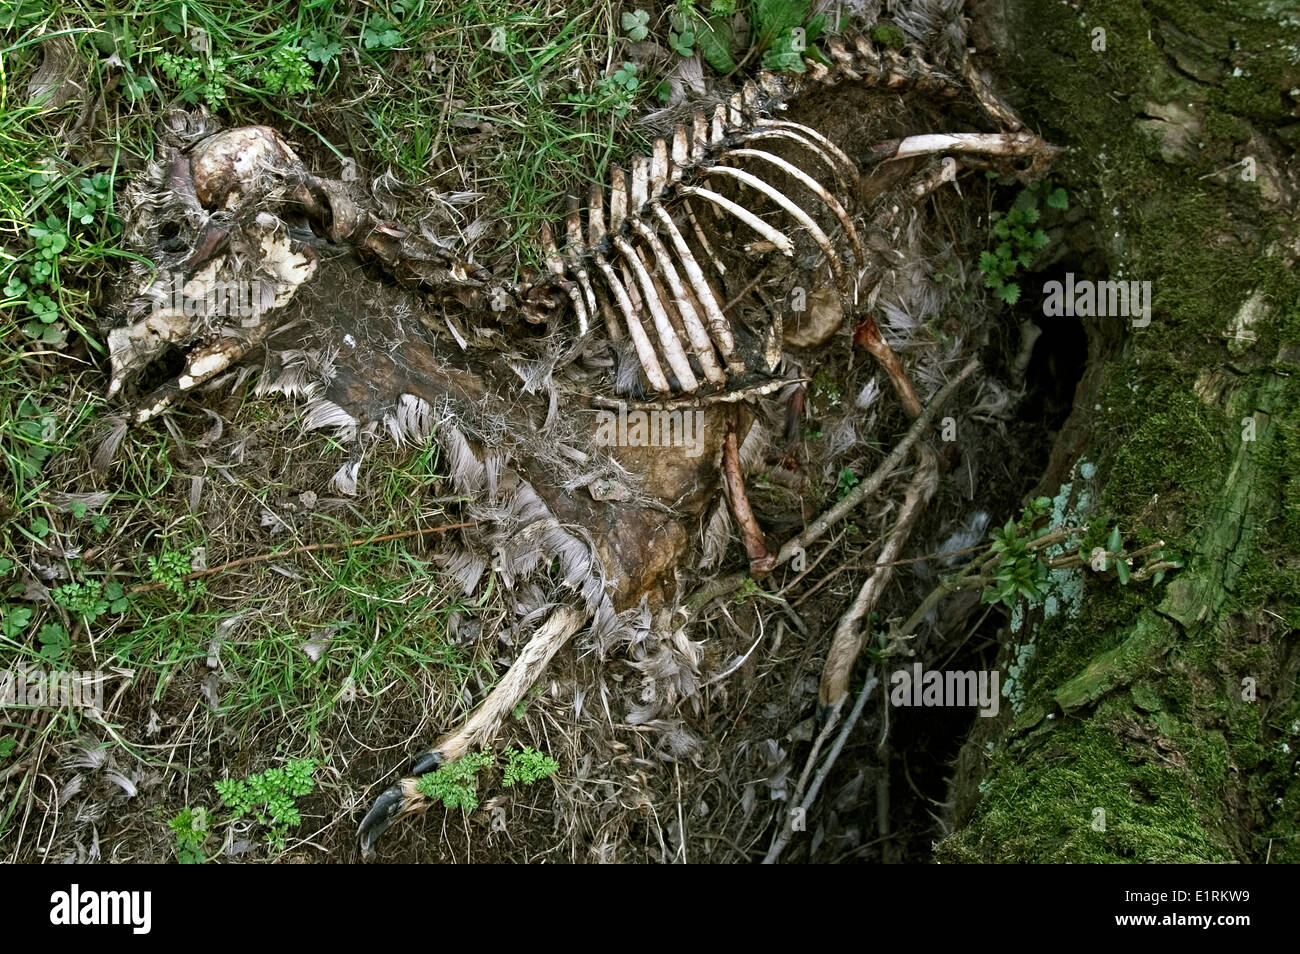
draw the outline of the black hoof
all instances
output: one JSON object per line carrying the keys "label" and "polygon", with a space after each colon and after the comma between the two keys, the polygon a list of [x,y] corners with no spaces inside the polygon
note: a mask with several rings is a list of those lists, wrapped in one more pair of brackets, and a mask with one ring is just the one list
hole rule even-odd
{"label": "black hoof", "polygon": [[413,775],[422,775],[432,771],[439,767],[443,761],[442,753],[438,751],[428,751],[416,757],[411,770]]}
{"label": "black hoof", "polygon": [[358,832],[364,857],[373,856],[377,841],[401,812],[404,800],[404,794],[400,785],[394,785],[382,793],[376,800],[360,824]]}

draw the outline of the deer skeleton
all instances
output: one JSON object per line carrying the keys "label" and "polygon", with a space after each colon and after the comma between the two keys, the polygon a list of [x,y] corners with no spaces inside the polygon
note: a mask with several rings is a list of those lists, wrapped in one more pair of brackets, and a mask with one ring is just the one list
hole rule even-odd
{"label": "deer skeleton", "polygon": [[[845,314],[854,314],[880,277],[880,252],[861,236],[886,233],[901,213],[955,178],[959,163],[1022,160],[1037,172],[1059,152],[1020,124],[968,59],[965,85],[913,56],[877,52],[863,36],[829,41],[829,65],[809,60],[803,77],[762,72],[727,101],[677,127],[582,203],[572,198],[561,229],[539,232],[547,274],[523,282],[500,278],[432,239],[376,213],[358,186],[312,175],[285,140],[267,126],[214,132],[204,116],[168,116],[166,157],[135,185],[126,238],[180,280],[184,300],[204,301],[221,281],[257,279],[266,289],[250,321],[172,305],[166,283],[141,266],[129,307],[106,330],[112,369],[109,396],[126,396],[141,373],[169,350],[189,348],[178,376],[134,399],[106,433],[96,460],[106,465],[129,425],[153,420],[190,392],[239,374],[234,368],[257,352],[268,355],[258,391],[305,400],[304,426],[332,429],[356,450],[333,479],[336,490],[354,492],[366,443],[385,432],[398,443],[436,440],[475,529],[463,531],[463,550],[445,558],[444,567],[472,591],[490,565],[507,585],[537,578],[538,567],[559,560],[559,590],[519,600],[518,613],[538,628],[505,677],[470,719],[417,758],[410,777],[384,791],[360,825],[366,852],[395,818],[427,808],[415,777],[487,740],[560,648],[584,627],[607,633],[669,574],[688,537],[679,527],[697,521],[749,420],[746,399],[783,388],[794,378],[783,366],[779,315],[758,333],[737,321],[718,284],[740,266],[716,250],[707,233],[723,222],[751,237],[754,254],[824,264]],[[663,489],[637,480],[646,458],[596,447],[575,415],[556,413],[562,375],[612,344],[634,355],[642,407],[704,407],[718,438],[700,467],[678,459]],[[845,82],[951,99],[972,93],[1002,131],[916,135],[879,143],[860,165],[817,129],[778,117],[787,104],[810,89]],[[866,171],[917,156],[932,159],[860,228],[854,211]],[[867,316],[866,342],[914,419],[921,409],[902,364]],[[542,326],[539,338],[488,331],[467,341],[454,316]],[[743,531],[754,527],[738,476],[726,485]],[[507,344],[485,354],[475,349],[480,337]],[[524,396],[500,383],[512,373],[522,379]],[[378,267],[385,281],[359,278],[364,266]],[[901,527],[890,546],[900,550],[907,532]],[[444,318],[455,348],[436,325]],[[620,493],[596,493],[612,481]]]}

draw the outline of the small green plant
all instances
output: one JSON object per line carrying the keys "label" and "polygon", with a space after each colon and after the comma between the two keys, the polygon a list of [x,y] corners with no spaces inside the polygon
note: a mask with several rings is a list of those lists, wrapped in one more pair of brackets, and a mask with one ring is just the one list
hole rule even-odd
{"label": "small green plant", "polygon": [[634,11],[624,11],[620,18],[620,26],[629,39],[635,42],[640,42],[646,39],[649,33],[648,23],[649,19],[649,13],[641,8]]}
{"label": "small green plant", "polygon": [[[1113,569],[1120,584],[1127,586],[1131,581],[1140,582],[1150,578],[1153,586],[1161,583],[1169,570],[1180,568],[1185,564],[1182,557],[1175,552],[1166,550],[1162,541],[1130,551],[1125,548],[1120,526],[1116,524],[1109,533],[1104,547],[1100,546],[1087,553],[1081,548],[1076,559],[1082,564],[1087,564],[1096,572],[1101,573]],[[1141,560],[1143,565],[1134,569],[1135,560]]]}
{"label": "small green plant", "polygon": [[670,12],[671,29],[669,35],[669,46],[682,57],[691,57],[695,53],[696,36],[694,3],[687,0],[680,0]]}
{"label": "small green plant", "polygon": [[[60,285],[58,265],[61,253],[68,247],[70,239],[65,222],[56,215],[50,214],[41,223],[28,226],[28,236],[32,243],[32,255],[24,266],[17,262],[12,266],[3,289],[5,300],[22,301],[31,317],[22,327],[24,334],[33,339],[49,344],[61,344],[65,339],[64,327],[58,322],[59,314],[58,307],[51,293],[57,294]],[[41,173],[31,176],[34,190],[46,179]]]}
{"label": "small green plant", "polygon": [[131,103],[139,102],[149,94],[157,92],[156,85],[148,72],[137,72],[138,49],[135,36],[124,19],[112,18],[103,23],[103,28],[90,33],[90,40],[98,52],[118,65],[122,72],[118,87],[123,96]]}
{"label": "small green plant", "polygon": [[182,864],[200,864],[206,861],[207,857],[203,847],[208,835],[208,819],[206,810],[201,807],[193,809],[186,807],[169,821],[168,825],[176,840],[176,853],[177,861]]}
{"label": "small green plant", "polygon": [[312,67],[308,61],[306,52],[301,47],[283,47],[272,52],[267,64],[258,72],[257,77],[262,87],[271,95],[298,96],[315,88]]}
{"label": "small green plant", "polygon": [[106,613],[122,614],[128,608],[129,600],[122,584],[112,581],[104,583],[96,579],[86,579],[81,581],[64,584],[51,591],[51,596],[55,603],[82,617],[90,623]]}
{"label": "small green plant", "polygon": [[816,373],[811,383],[813,396],[820,407],[825,408],[838,407],[842,400],[842,393],[839,385],[833,373],[823,368]]}
{"label": "small green plant", "polygon": [[842,469],[837,477],[836,490],[837,499],[842,499],[846,496],[860,483],[860,479],[856,473],[850,468]]}
{"label": "small green plant", "polygon": [[168,590],[179,596],[185,596],[187,591],[186,574],[192,572],[192,562],[190,557],[183,553],[175,551],[165,551],[158,557],[149,557],[147,561],[152,581],[161,584]]}
{"label": "small green plant", "polygon": [[177,90],[181,101],[195,104],[201,100],[212,110],[217,111],[228,103],[228,88],[234,80],[229,71],[229,61],[227,57],[213,56],[205,60],[192,56],[186,56],[164,51],[157,54],[155,65]]}
{"label": "small green plant", "polygon": [[4,437],[3,446],[4,454],[18,484],[38,477],[54,449],[52,440],[57,428],[57,419],[52,413],[41,407],[34,397],[27,395],[22,397],[18,403],[14,417],[9,421],[0,423],[0,436]]}
{"label": "small green plant", "polygon": [[64,199],[72,219],[83,225],[91,225],[99,214],[108,214],[111,207],[113,198],[112,181],[109,175],[101,172],[89,177],[79,178],[77,194]]}
{"label": "small green plant", "polygon": [[16,640],[26,629],[31,622],[34,613],[30,608],[19,606],[7,605],[0,609],[0,630],[0,634],[11,640]]}
{"label": "small green plant", "polygon": [[529,785],[553,775],[559,768],[558,762],[549,756],[525,745],[522,749],[511,749],[507,751],[502,783],[503,787],[510,787],[516,784]]}
{"label": "small green plant", "polygon": [[809,18],[811,0],[754,0],[753,7],[755,46],[762,53],[761,64],[768,69],[801,73],[806,70],[803,61],[806,56],[822,59],[813,44],[826,28],[828,18],[822,13]]}
{"label": "small green plant", "polygon": [[[1020,268],[1027,268],[1032,264],[1035,253],[1049,242],[1044,229],[1034,227],[1040,218],[1039,201],[1040,183],[1033,183],[1022,189],[1010,211],[1003,213],[993,212],[991,234],[997,243],[993,250],[980,253],[979,266],[985,277],[985,287],[996,291],[1000,299],[1010,306],[1016,304],[1020,296],[1020,285],[1012,279]],[[1056,188],[1048,192],[1046,203],[1052,209],[1063,209],[1069,204],[1064,189]]]}
{"label": "small green plant", "polygon": [[[478,785],[481,776],[497,765],[497,756],[491,749],[484,749],[443,765],[433,772],[425,774],[417,784],[418,791],[433,800],[440,801],[448,809],[459,808],[468,813],[474,811],[479,806]],[[511,748],[505,751],[501,783],[504,788],[519,785],[531,785],[554,774],[559,768],[558,762],[546,754],[526,746],[521,749]]]}
{"label": "small green plant", "polygon": [[70,636],[62,625],[55,623],[50,623],[42,626],[38,633],[38,639],[40,646],[38,653],[39,657],[54,666],[60,663],[70,648]]}
{"label": "small green plant", "polygon": [[737,591],[733,600],[737,603],[742,603],[746,600],[763,592],[760,587],[753,577],[747,576],[742,581],[740,586]]}
{"label": "small green plant", "polygon": [[[1154,586],[1163,581],[1167,571],[1181,567],[1184,561],[1176,554],[1165,550],[1163,540],[1131,551],[1125,548],[1118,524],[1110,530],[1105,545],[1096,547],[1090,552],[1081,546],[1074,552],[1067,552],[1065,541],[1080,532],[1076,529],[1067,531],[1053,530],[1050,522],[1034,530],[1034,525],[1053,513],[1054,501],[1047,497],[1039,497],[1025,508],[1017,521],[1008,520],[1002,528],[993,532],[990,552],[997,557],[992,569],[993,579],[981,594],[984,603],[1001,603],[1013,611],[1022,597],[1032,605],[1042,603],[1050,588],[1052,572],[1073,570],[1088,567],[1098,574],[1113,569],[1121,585],[1150,580]],[[983,561],[982,557],[973,561],[972,567]],[[1134,561],[1142,561],[1136,569]]]}
{"label": "small green plant", "polygon": [[90,515],[90,524],[93,532],[100,535],[107,529],[111,522],[107,515],[99,514],[89,515],[89,510],[85,503],[78,501],[70,505],[69,512],[78,520],[84,520]]}
{"label": "small green plant", "polygon": [[0,759],[8,759],[16,749],[17,745],[17,741],[13,738],[9,737],[0,737]]}
{"label": "small green plant", "polygon": [[226,779],[216,782],[214,786],[223,803],[231,812],[231,820],[252,817],[268,828],[264,838],[274,849],[284,851],[288,829],[301,823],[301,816],[295,800],[312,792],[315,786],[314,774],[318,764],[317,760],[308,758],[288,762],[281,768],[270,769],[242,780]]}
{"label": "small green plant", "polygon": [[517,721],[522,719],[526,713],[529,705],[543,693],[544,689],[540,685],[534,687],[517,703],[512,711],[512,717]]}
{"label": "small green plant", "polygon": [[[827,28],[827,17],[821,14],[811,16],[812,0],[749,0],[747,7],[748,32],[738,36],[735,29],[739,0],[710,0],[706,11],[698,0],[678,0],[668,11],[667,45],[680,56],[689,57],[698,52],[714,70],[726,74],[733,72],[744,61],[757,57],[765,68],[800,73],[805,72],[804,59],[810,57],[824,62],[824,58],[813,44]],[[649,32],[649,16],[643,11],[622,14],[620,25],[632,41],[644,40]],[[749,37],[748,50],[744,44],[744,35]]]}
{"label": "small green plant", "polygon": [[495,764],[495,756],[489,749],[475,753],[471,753],[455,761],[442,765],[435,771],[422,776],[417,785],[417,790],[431,799],[442,802],[447,809],[459,808],[468,813],[478,808],[477,786],[478,775]]}
{"label": "small green plant", "polygon": [[380,16],[368,22],[362,32],[362,41],[365,49],[383,51],[392,49],[402,44],[403,36],[395,23]]}
{"label": "small green plant", "polygon": [[865,654],[872,663],[879,665],[884,663],[891,654],[891,644],[890,633],[886,629],[874,627],[877,616],[874,612],[871,616],[872,630],[872,639],[867,640],[864,649]]}
{"label": "small green plant", "polygon": [[637,64],[626,62],[609,76],[605,77],[598,81],[594,90],[589,93],[576,95],[573,103],[579,113],[595,110],[611,112],[617,119],[626,116],[632,107],[636,92],[640,85]]}
{"label": "small green plant", "polygon": [[326,66],[343,53],[343,47],[338,37],[318,28],[307,33],[303,39],[303,49],[307,58],[313,62]]}
{"label": "small green plant", "polygon": [[1050,569],[1028,545],[1033,540],[1046,534],[1047,528],[1033,529],[1033,524],[1051,511],[1052,501],[1050,497],[1039,497],[1024,509],[1018,522],[1010,520],[999,530],[994,531],[991,551],[1000,557],[994,569],[994,583],[982,593],[982,601],[986,603],[1000,602],[1013,610],[1018,599],[1023,597],[1031,603],[1040,602]]}

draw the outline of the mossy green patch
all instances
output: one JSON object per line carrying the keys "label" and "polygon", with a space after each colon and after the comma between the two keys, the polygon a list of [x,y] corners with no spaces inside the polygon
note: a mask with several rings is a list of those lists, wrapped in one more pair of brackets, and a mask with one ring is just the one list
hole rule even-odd
{"label": "mossy green patch", "polygon": [[1120,645],[1093,658],[1084,670],[1062,686],[1052,695],[1056,703],[1066,711],[1097,700],[1102,695],[1152,669],[1158,660],[1172,645],[1174,638],[1173,626],[1150,611],[1143,611],[1127,637]]}
{"label": "mossy green patch", "polygon": [[1090,721],[1070,720],[1051,731],[1043,741],[1013,747],[997,756],[981,806],[979,821],[950,836],[938,847],[937,860],[953,862],[1018,862],[1085,863],[1122,861],[1149,863],[1222,862],[1233,856],[1203,825],[1186,774],[1146,753],[1135,753],[1107,727]]}

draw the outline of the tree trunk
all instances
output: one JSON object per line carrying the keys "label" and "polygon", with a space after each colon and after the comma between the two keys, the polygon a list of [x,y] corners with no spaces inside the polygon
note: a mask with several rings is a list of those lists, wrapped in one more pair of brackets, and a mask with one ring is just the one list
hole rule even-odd
{"label": "tree trunk", "polygon": [[1298,165],[1292,148],[1300,139],[1300,20],[1277,2],[1208,2],[1198,7],[1180,0],[1107,0],[1066,5],[1053,0],[992,0],[974,5],[976,43],[991,48],[1008,96],[1034,128],[1072,153],[1055,175],[1086,215],[1070,239],[1077,278],[1152,282],[1153,320],[1145,329],[1113,317],[1089,320],[1090,363],[1039,493],[1063,498],[1089,518],[1089,549],[1118,522],[1127,541],[1163,540],[1186,564],[1158,585],[1088,579],[1077,616],[1062,612],[1021,632],[1012,703],[998,720],[979,720],[958,761],[954,782],[958,829],[936,851],[943,861],[1300,861],[1300,694],[1295,691],[1300,662],[1300,471],[1300,282],[1296,281]]}

